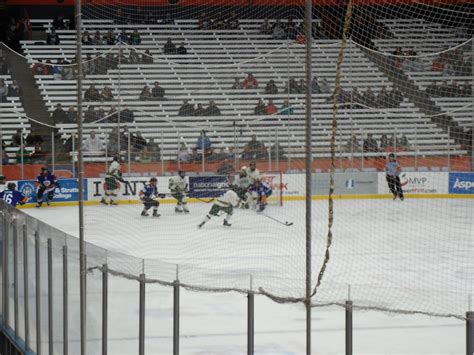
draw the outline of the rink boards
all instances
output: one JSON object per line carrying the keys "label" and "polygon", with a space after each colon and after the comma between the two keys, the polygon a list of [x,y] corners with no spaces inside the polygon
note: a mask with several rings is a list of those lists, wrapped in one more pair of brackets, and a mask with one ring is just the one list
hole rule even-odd
{"label": "rink boards", "polygon": [[[474,198],[474,173],[464,172],[402,172],[400,176],[402,187],[407,198]],[[333,182],[334,190],[333,199],[370,199],[387,198],[391,197],[383,172],[347,172],[343,173],[335,173]],[[216,175],[186,176],[190,189],[189,203],[208,201],[224,192],[227,186],[227,177]],[[281,174],[281,180],[270,173],[266,178],[270,183],[276,196],[280,191],[284,201],[294,201],[305,200],[305,175],[300,173],[286,174]],[[118,204],[140,204],[137,194],[150,177],[126,177],[127,182],[121,184],[118,195]],[[78,184],[76,179],[61,179],[59,188],[57,189],[53,205],[76,205],[79,197]],[[87,205],[98,204],[104,192],[103,188],[104,178],[89,178],[84,181],[84,200]],[[317,173],[312,176],[312,189],[313,199],[328,199],[330,177],[329,173]],[[16,182],[19,190],[29,198],[29,203],[24,207],[31,207],[36,201],[35,197],[36,191],[34,180],[20,180]],[[169,176],[158,176],[158,189],[160,193],[169,194],[168,183]],[[159,200],[163,203],[175,203],[171,196]]]}

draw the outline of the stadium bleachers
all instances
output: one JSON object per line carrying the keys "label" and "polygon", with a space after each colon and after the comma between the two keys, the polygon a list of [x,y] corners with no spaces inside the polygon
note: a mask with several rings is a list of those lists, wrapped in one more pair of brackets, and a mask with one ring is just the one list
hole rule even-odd
{"label": "stadium bleachers", "polygon": [[[122,64],[119,69],[112,69],[103,75],[87,75],[83,85],[85,91],[92,83],[99,90],[105,86],[112,88],[115,100],[108,102],[83,102],[84,109],[90,105],[108,111],[112,106],[131,109],[135,115],[135,124],[128,124],[133,129],[141,131],[146,139],[163,139],[164,157],[170,159],[176,158],[179,137],[193,147],[201,129],[207,129],[215,148],[233,147],[236,142],[236,130],[245,132],[237,140],[237,148],[241,149],[254,133],[268,146],[275,135],[285,151],[290,151],[293,157],[303,157],[304,127],[304,94],[286,94],[284,90],[288,78],[304,79],[304,46],[288,41],[275,40],[259,32],[260,20],[241,20],[239,30],[198,30],[196,20],[176,20],[175,25],[117,25],[108,20],[89,20],[84,25],[91,35],[98,29],[103,34],[111,28],[117,37],[121,30],[138,29],[143,43],[134,47],[140,54],[148,49],[153,56],[154,64]],[[378,141],[381,135],[405,134],[413,148],[403,154],[437,155],[442,154],[463,154],[459,146],[418,109],[412,102],[405,99],[398,108],[378,109],[342,106],[339,110],[338,146],[341,152],[352,134],[356,134],[361,141],[370,132]],[[369,87],[376,93],[383,87],[392,88],[392,83],[356,45],[346,48],[342,80],[342,88],[363,90]],[[319,156],[328,156],[332,113],[332,105],[328,94],[313,94],[313,146]],[[58,30],[62,43],[58,46],[37,45],[32,41],[22,41],[22,47],[29,61],[65,59],[71,61],[75,55],[75,32],[70,30]],[[72,80],[58,80],[51,75],[35,76],[49,112],[60,102],[66,110],[76,102],[76,82]],[[313,73],[319,79],[327,79],[330,86],[334,86],[335,66],[340,44],[337,40],[317,40],[313,46]],[[213,99],[223,114],[216,117],[176,117],[184,98],[193,104],[201,103],[205,106]],[[271,97],[277,107],[281,107],[283,100],[288,99],[295,110],[294,115],[253,116],[253,110],[259,98],[267,100]],[[141,101],[137,98],[144,85],[152,86],[155,80],[166,90],[166,101]],[[83,55],[91,54],[92,58],[111,50],[116,56],[121,48],[127,58],[132,48],[125,44],[114,46],[83,46]],[[242,79],[251,71],[259,82],[259,89],[245,90],[231,90],[235,76]],[[184,43],[188,55],[163,55],[163,45],[168,37],[176,44]],[[86,133],[92,129],[99,130],[103,139],[114,128],[114,123],[85,124]],[[272,78],[281,90],[278,95],[263,94],[265,84]],[[65,139],[75,130],[74,124],[61,124],[60,129]],[[45,20],[44,25],[47,31],[51,24]]]}

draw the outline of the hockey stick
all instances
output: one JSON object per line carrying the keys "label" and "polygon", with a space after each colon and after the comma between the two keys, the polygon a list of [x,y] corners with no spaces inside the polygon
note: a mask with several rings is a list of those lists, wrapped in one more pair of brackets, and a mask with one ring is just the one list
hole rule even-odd
{"label": "hockey stick", "polygon": [[265,214],[261,214],[264,216],[276,222],[286,226],[292,226],[293,224],[293,222],[286,221],[282,222],[284,221],[278,219]]}

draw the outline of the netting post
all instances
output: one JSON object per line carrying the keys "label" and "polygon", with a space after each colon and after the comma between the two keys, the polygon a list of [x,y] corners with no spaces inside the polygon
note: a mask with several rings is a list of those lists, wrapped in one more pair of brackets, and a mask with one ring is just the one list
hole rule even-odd
{"label": "netting post", "polygon": [[23,129],[22,132],[20,136],[20,155],[21,173],[21,179],[24,179],[24,146]]}
{"label": "netting post", "polygon": [[161,135],[160,153],[161,169],[161,174],[163,177],[164,173],[164,157],[163,153],[164,145],[164,134],[162,130]]}
{"label": "netting post", "polygon": [[272,171],[272,160],[271,145],[272,141],[271,136],[271,130],[269,130],[268,133],[268,171]]}
{"label": "netting post", "polygon": [[450,154],[451,156],[450,149],[451,151],[450,147],[451,149],[450,142],[450,130],[451,132],[449,125],[447,129],[448,133],[448,143],[447,141],[448,148],[447,146],[448,150],[448,158],[447,156],[448,162],[447,161],[448,165],[448,171],[451,171],[451,165],[450,158],[451,160]]}
{"label": "netting post", "polygon": [[278,128],[275,128],[275,157],[276,161],[275,164],[275,168],[278,172],[280,169],[280,162],[279,151],[279,147]]}
{"label": "netting post", "polygon": [[350,117],[350,124],[351,122],[350,131],[350,138],[351,156],[351,160],[350,158],[351,164],[351,169],[355,168],[354,167],[354,157],[353,132],[353,125],[352,114]]}
{"label": "netting post", "polygon": [[469,311],[467,312],[466,313],[466,355],[470,355],[474,354],[474,313],[473,311]]}
{"label": "netting post", "polygon": [[418,166],[418,148],[417,131],[417,127],[415,127],[415,132],[414,130],[415,138],[415,167],[417,170]]}
{"label": "netting post", "polygon": [[173,298],[173,355],[179,355],[180,325],[180,285],[178,271],[178,267],[177,265],[176,276],[176,280],[174,281],[173,290],[174,291]]}
{"label": "netting post", "polygon": [[62,249],[63,253],[63,355],[68,355],[68,338],[69,340],[68,333],[69,328],[68,309],[68,250],[67,245],[64,245]]}
{"label": "netting post", "polygon": [[353,351],[353,307],[352,309],[353,303],[350,298],[350,291],[351,289],[349,284],[348,289],[348,299],[345,303],[346,307],[345,308],[345,354],[348,355],[352,355]]}
{"label": "netting post", "polygon": [[180,170],[181,169],[180,162],[181,161],[180,156],[180,132],[178,129],[177,144],[177,162],[178,170]]}
{"label": "netting post", "polygon": [[53,314],[53,273],[52,268],[53,270],[52,249],[52,241],[49,237],[47,241],[48,255],[47,261],[48,271],[48,341],[49,345],[48,347],[50,355],[53,355],[54,341],[54,335],[53,331],[54,327]]}
{"label": "netting post", "polygon": [[73,133],[71,134],[72,140],[72,146],[71,159],[72,171],[73,177],[76,177],[75,157],[76,152],[75,151],[75,134]]}
{"label": "netting post", "polygon": [[24,310],[25,332],[25,349],[28,351],[30,348],[30,340],[29,319],[29,286],[28,282],[29,278],[28,265],[28,244],[27,227],[26,222],[23,226],[23,261],[24,295]]}
{"label": "netting post", "polygon": [[201,151],[202,157],[202,172],[205,172],[205,157],[204,140],[204,132],[201,132],[202,139],[201,144],[202,144],[201,147],[202,153]]}
{"label": "netting post", "polygon": [[3,312],[2,312],[4,319],[4,324],[8,326],[9,322],[9,287],[10,283],[9,278],[9,230],[7,218],[7,214],[4,214],[4,221],[3,228],[4,226],[3,243],[3,267],[2,265],[3,275],[2,279],[3,285]]}
{"label": "netting post", "polygon": [[131,133],[129,129],[127,137],[127,157],[128,163],[127,165],[129,177],[130,177],[131,169]]}
{"label": "netting post", "polygon": [[365,157],[363,145],[364,137],[364,133],[361,129],[361,140],[362,144],[361,151],[361,170],[365,168]]}
{"label": "netting post", "polygon": [[38,230],[35,233],[35,289],[36,295],[35,293],[36,299],[36,354],[41,355],[41,294],[41,279],[40,258],[41,254],[40,253],[40,236]]}
{"label": "netting post", "polygon": [[247,294],[248,301],[247,308],[247,354],[249,355],[253,355],[254,353],[254,294],[252,290],[252,277],[250,277],[250,289],[248,293]]}
{"label": "netting post", "polygon": [[107,355],[108,351],[108,265],[103,263],[102,270],[102,355]]}
{"label": "netting post", "polygon": [[[471,138],[471,143],[470,141],[471,147],[471,171],[474,171],[474,97],[472,93],[474,93],[474,81],[472,81],[471,84],[471,112],[472,117]],[[471,53],[474,53],[474,37],[472,37],[471,40]],[[471,62],[471,76],[473,76],[474,78],[474,63],[472,60]]]}
{"label": "netting post", "polygon": [[342,151],[341,143],[342,139],[342,133],[343,132],[339,131],[338,147],[339,155],[339,168],[342,169],[343,169]]}
{"label": "netting post", "polygon": [[145,275],[143,272],[139,277],[139,351],[138,355],[145,355]]}
{"label": "netting post", "polygon": [[234,146],[233,151],[234,159],[234,171],[237,171],[237,138],[236,123],[234,119],[233,124],[234,144],[233,142]]}
{"label": "netting post", "polygon": [[13,278],[14,286],[13,284],[14,298],[14,326],[15,336],[18,336],[19,332],[19,311],[18,306],[19,308],[18,301],[19,303],[18,296],[18,237],[17,224],[15,219],[12,223],[13,223]]}
{"label": "netting post", "polygon": [[309,89],[312,78],[312,0],[305,0],[305,32],[306,46],[305,71],[307,88],[305,98],[305,174],[305,269],[305,296],[306,318],[306,354],[311,355],[311,303],[312,287],[311,283],[312,277],[312,231],[311,227],[312,223],[312,93]]}
{"label": "netting post", "polygon": [[[2,127],[0,124],[0,157],[3,157],[3,134]],[[3,159],[0,159],[0,175],[3,175]]]}
{"label": "netting post", "polygon": [[51,156],[52,161],[51,166],[52,164],[52,170],[54,173],[55,167],[55,133],[54,128],[51,133],[51,150],[52,158]]}

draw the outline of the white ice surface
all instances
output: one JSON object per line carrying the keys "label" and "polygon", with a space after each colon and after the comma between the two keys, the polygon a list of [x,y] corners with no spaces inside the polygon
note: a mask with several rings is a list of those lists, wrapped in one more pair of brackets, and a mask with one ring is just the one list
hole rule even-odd
{"label": "white ice surface", "polygon": [[[385,200],[336,201],[334,233],[330,263],[319,296],[321,301],[335,300],[344,302],[348,283],[352,285],[354,300],[357,304],[461,314],[467,310],[467,294],[473,293],[474,267],[473,214],[474,200],[407,200],[402,203]],[[267,214],[296,223],[291,227],[285,227],[251,211],[236,210],[230,230],[221,226],[222,218],[213,220],[200,231],[196,227],[209,208],[210,204],[193,204],[189,215],[175,215],[172,205],[161,205],[159,219],[141,218],[139,205],[123,205],[115,207],[94,206],[86,207],[86,241],[106,249],[173,264],[188,265],[193,283],[215,286],[228,285],[229,280],[220,280],[221,275],[230,275],[232,286],[247,287],[248,280],[234,275],[253,274],[255,283],[277,293],[301,296],[303,286],[299,280],[304,278],[304,219],[303,202],[287,202],[283,208],[272,206]],[[397,315],[371,311],[367,312],[357,311],[354,315],[354,351],[358,354],[464,354],[465,332],[463,321],[451,318],[437,318],[420,315]],[[244,354],[246,350],[246,297],[236,293],[199,293],[182,290],[181,309],[181,349],[183,354]],[[256,296],[256,352],[262,354],[304,354],[305,313],[302,305],[279,305],[262,296]],[[109,340],[110,354],[137,354],[138,288],[136,282],[114,278],[111,287]],[[170,354],[172,347],[172,290],[163,286],[147,285],[147,354]],[[344,309],[335,306],[313,309],[313,354],[336,354],[344,352]],[[25,209],[30,214],[72,235],[78,236],[77,207]],[[322,260],[327,232],[327,202],[316,201],[313,208],[314,273]],[[99,354],[100,344],[97,340],[100,333],[100,312],[90,306],[90,354]],[[201,278],[201,270],[211,271]],[[93,285],[95,276],[90,276],[89,284]],[[91,304],[98,295],[90,295]],[[158,275],[159,268],[153,270],[154,276]],[[126,265],[133,271],[135,266]]]}

